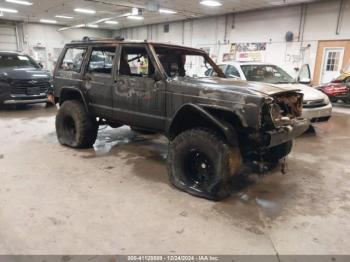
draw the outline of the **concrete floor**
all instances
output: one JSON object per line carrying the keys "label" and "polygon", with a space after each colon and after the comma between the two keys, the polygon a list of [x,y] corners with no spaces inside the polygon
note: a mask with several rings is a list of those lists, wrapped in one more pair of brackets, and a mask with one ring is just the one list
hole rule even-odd
{"label": "concrete floor", "polygon": [[350,146],[350,109],[343,105],[337,106],[335,115],[330,122],[317,127],[316,134],[309,133],[298,139],[288,162],[289,173],[283,176],[278,169],[258,178],[252,173],[250,183],[242,183],[242,188],[230,198],[222,202],[212,202],[194,197],[173,188],[168,182],[165,161],[168,143],[161,137],[143,136],[136,135],[126,127],[101,130],[94,149],[74,150],[59,145],[56,139],[54,127],[55,108],[45,109],[41,104],[22,110],[0,109],[0,254],[225,254],[323,254],[350,254],[350,170],[349,166]]}

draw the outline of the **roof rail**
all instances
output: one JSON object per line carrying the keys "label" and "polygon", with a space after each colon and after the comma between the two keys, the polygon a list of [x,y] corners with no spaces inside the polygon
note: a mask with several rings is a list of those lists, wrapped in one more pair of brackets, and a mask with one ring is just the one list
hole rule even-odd
{"label": "roof rail", "polygon": [[100,41],[114,40],[123,41],[125,40],[125,38],[121,36],[117,36],[113,38],[100,38],[85,36],[81,39],[83,40],[72,40],[71,43],[87,42]]}

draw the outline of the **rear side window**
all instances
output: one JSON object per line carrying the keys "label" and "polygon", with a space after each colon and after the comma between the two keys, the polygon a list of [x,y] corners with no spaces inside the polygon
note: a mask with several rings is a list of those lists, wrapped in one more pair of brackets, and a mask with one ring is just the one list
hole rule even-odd
{"label": "rear side window", "polygon": [[112,72],[113,63],[115,55],[116,48],[114,47],[103,47],[99,48],[93,48],[90,59],[88,69],[89,73],[96,73],[111,74]]}
{"label": "rear side window", "polygon": [[87,49],[85,48],[68,48],[66,52],[63,60],[59,67],[59,70],[64,71],[72,71],[80,73],[82,65]]}

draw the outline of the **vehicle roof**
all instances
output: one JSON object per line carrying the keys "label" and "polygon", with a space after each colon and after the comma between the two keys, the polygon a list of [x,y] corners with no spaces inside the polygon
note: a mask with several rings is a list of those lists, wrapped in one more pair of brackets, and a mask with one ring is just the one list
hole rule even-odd
{"label": "vehicle roof", "polygon": [[110,39],[106,38],[108,39],[100,39],[84,40],[73,41],[69,43],[66,44],[67,46],[88,45],[86,46],[100,44],[102,45],[107,44],[149,44],[153,46],[168,48],[172,48],[185,49],[190,51],[194,51],[203,53],[207,53],[203,50],[195,48],[178,45],[171,44],[167,43],[155,42],[149,42],[146,40],[121,40],[117,38],[118,39]]}

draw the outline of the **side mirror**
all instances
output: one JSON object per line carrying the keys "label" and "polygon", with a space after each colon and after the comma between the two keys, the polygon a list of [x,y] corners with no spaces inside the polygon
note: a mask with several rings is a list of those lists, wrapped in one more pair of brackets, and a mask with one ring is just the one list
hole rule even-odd
{"label": "side mirror", "polygon": [[297,80],[298,78],[298,82],[302,84],[309,85],[311,82],[311,75],[310,66],[308,64],[304,64],[300,69],[300,70]]}
{"label": "side mirror", "polygon": [[213,69],[207,69],[204,74],[206,75],[204,76],[211,76],[212,70]]}
{"label": "side mirror", "polygon": [[297,81],[301,84],[309,85],[311,83],[311,79],[309,78],[301,78]]}

